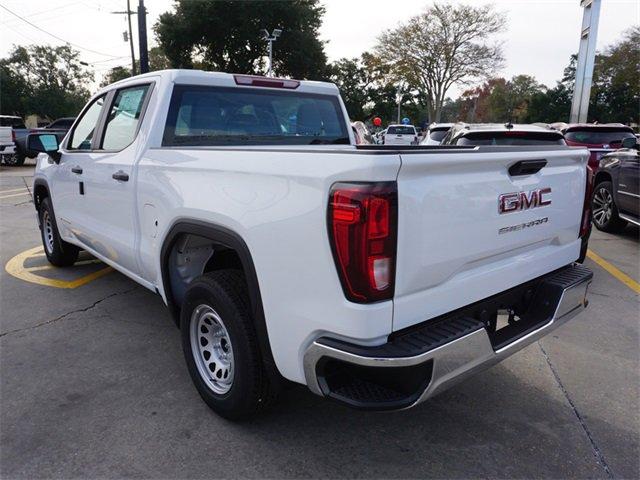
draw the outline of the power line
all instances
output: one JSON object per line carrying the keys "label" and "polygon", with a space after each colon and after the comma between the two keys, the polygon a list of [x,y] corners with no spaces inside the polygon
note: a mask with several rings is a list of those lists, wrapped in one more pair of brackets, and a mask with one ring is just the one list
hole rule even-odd
{"label": "power line", "polygon": [[119,57],[92,50],[81,46],[68,41],[39,27],[28,20],[17,14],[6,7],[0,3],[0,7],[29,25],[46,34],[60,41],[86,51],[96,54],[100,55],[115,58]]}

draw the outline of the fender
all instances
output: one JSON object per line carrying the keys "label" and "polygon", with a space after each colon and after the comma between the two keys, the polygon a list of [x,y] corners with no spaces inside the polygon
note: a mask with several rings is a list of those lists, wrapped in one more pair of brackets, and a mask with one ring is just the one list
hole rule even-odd
{"label": "fender", "polygon": [[38,187],[43,187],[47,192],[47,196],[51,197],[51,192],[46,179],[41,177],[37,177],[39,178],[35,178],[33,185],[33,194],[34,206],[36,210],[38,210],[40,203],[42,199],[37,196],[36,191],[40,188]]}
{"label": "fender", "polygon": [[165,237],[161,251],[161,271],[164,293],[175,324],[179,327],[180,317],[180,307],[173,298],[168,270],[169,254],[176,241],[181,234],[194,234],[211,240],[215,243],[232,249],[236,251],[241,261],[247,282],[249,298],[259,345],[261,353],[270,373],[278,373],[271,350],[255,267],[248,247],[240,235],[225,227],[196,220],[179,220],[174,223]]}

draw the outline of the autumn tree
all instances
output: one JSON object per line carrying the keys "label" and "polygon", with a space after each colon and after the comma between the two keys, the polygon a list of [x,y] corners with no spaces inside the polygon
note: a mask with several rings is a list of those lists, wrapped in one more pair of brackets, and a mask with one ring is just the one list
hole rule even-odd
{"label": "autumn tree", "polygon": [[421,14],[394,29],[384,32],[379,38],[376,52],[383,61],[390,66],[396,79],[404,79],[419,89],[426,97],[430,121],[440,121],[443,103],[449,89],[455,84],[470,84],[489,77],[504,64],[501,46],[491,42],[492,37],[503,30],[505,25],[505,17],[490,6],[453,5],[436,3],[428,8]]}

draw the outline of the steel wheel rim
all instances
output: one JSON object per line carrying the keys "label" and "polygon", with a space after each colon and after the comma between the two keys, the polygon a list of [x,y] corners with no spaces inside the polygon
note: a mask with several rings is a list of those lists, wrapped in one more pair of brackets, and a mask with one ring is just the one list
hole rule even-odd
{"label": "steel wheel rim", "polygon": [[43,214],[43,220],[42,218],[43,226],[43,234],[44,244],[48,254],[52,254],[54,245],[53,227],[51,218],[49,213],[46,209]]}
{"label": "steel wheel rim", "polygon": [[595,192],[593,199],[592,215],[595,223],[601,226],[605,224],[610,220],[612,213],[613,198],[608,190],[604,188],[600,188]]}
{"label": "steel wheel rim", "polygon": [[193,312],[191,317],[190,338],[192,353],[198,372],[208,388],[217,394],[225,394],[232,388],[234,375],[234,363],[233,348],[228,331],[221,318],[213,308],[202,303]]}

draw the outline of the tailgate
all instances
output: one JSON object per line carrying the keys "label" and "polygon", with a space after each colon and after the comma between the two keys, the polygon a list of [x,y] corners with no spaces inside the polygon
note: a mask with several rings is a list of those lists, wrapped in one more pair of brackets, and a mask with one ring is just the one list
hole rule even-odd
{"label": "tailgate", "polygon": [[12,128],[10,127],[0,127],[0,144],[4,145],[13,144],[12,132]]}
{"label": "tailgate", "polygon": [[[393,330],[398,330],[483,299],[569,264],[578,258],[580,251],[579,230],[585,194],[587,151],[571,149],[517,148],[480,147],[474,150],[459,151],[401,152],[402,165],[398,177],[399,207],[398,246]],[[508,169],[519,161],[546,160],[546,165],[536,173],[511,176]],[[525,208],[500,214],[499,199],[500,195],[516,193],[503,199],[506,209],[522,204]],[[542,202],[535,201],[542,189]]]}

